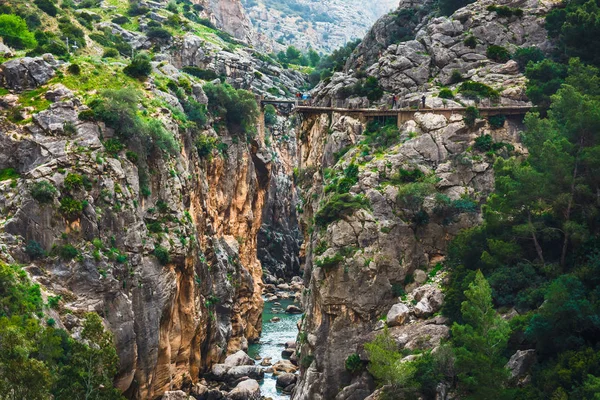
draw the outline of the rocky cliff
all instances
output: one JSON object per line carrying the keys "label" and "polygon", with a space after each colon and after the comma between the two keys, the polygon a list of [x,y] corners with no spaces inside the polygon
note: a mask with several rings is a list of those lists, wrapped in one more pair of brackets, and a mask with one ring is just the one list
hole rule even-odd
{"label": "rocky cliff", "polygon": [[[292,399],[364,399],[375,389],[369,373],[350,373],[345,366],[346,358],[355,354],[367,362],[364,346],[386,325],[401,350],[434,349],[450,332],[445,319],[436,316],[442,306],[444,281],[443,263],[449,241],[462,229],[480,223],[480,206],[494,188],[493,157],[523,153],[519,140],[523,117],[469,120],[460,114],[444,116],[430,109],[477,104],[474,98],[460,91],[460,80],[471,80],[493,88],[498,96],[491,100],[482,100],[484,105],[529,105],[524,93],[525,79],[515,61],[493,59],[488,50],[492,45],[510,48],[536,46],[547,52],[551,47],[543,27],[543,17],[552,5],[535,2],[505,2],[504,6],[524,10],[521,17],[501,17],[488,6],[496,3],[479,0],[448,17],[420,16],[414,28],[414,38],[391,44],[385,30],[402,11],[416,6],[411,3],[403,4],[398,13],[382,18],[348,62],[346,72],[338,73],[315,89],[316,103],[324,105],[340,102],[345,89],[361,80],[355,74],[357,68],[376,78],[386,93],[378,106],[389,101],[391,94],[401,94],[401,107],[418,106],[422,95],[426,96],[426,109],[398,126],[382,117],[369,121],[356,119],[350,114],[306,116],[299,130],[301,191],[304,207],[301,217],[306,246],[304,307],[306,312],[299,337],[299,359],[303,370]],[[367,107],[368,99],[355,96],[344,101],[346,107]],[[484,139],[497,144],[498,153],[488,152],[480,145]],[[444,84],[452,94],[451,99],[437,97]],[[461,76],[459,82],[450,81],[453,73]],[[472,36],[475,42],[464,41]]]}
{"label": "rocky cliff", "polygon": [[[78,338],[84,313],[97,311],[114,337],[121,364],[114,384],[129,398],[147,399],[160,397],[167,390],[184,388],[188,391],[211,366],[257,339],[261,331],[263,269],[257,255],[259,235],[264,219],[273,232],[291,231],[288,248],[276,250],[269,259],[285,264],[286,276],[299,268],[297,225],[287,217],[295,213],[295,198],[290,190],[296,139],[283,125],[273,129],[267,141],[257,119],[255,135],[229,127],[219,115],[195,116],[197,124],[188,119],[193,106],[202,115],[210,105],[202,87],[208,79],[220,84],[216,76],[238,88],[250,89],[258,95],[279,91],[282,97],[304,83],[303,74],[282,68],[244,45],[228,43],[193,22],[185,20],[186,32],[157,41],[149,36],[144,24],[173,15],[164,4],[151,3],[150,11],[133,19],[140,31],[115,24],[110,10],[84,11],[98,17],[82,31],[89,46],[65,62],[50,54],[31,58],[2,46],[11,60],[1,65],[0,171],[11,171],[12,179],[0,182],[1,259],[24,264],[32,279],[43,287],[44,298],[58,299],[57,310],[49,310],[58,327]],[[149,135],[133,129],[132,136],[142,135],[136,145],[124,147],[119,123],[109,128],[90,108],[105,96],[101,89],[117,90],[123,88],[137,94],[135,112],[153,129]],[[150,75],[143,83],[122,73],[128,62],[100,57],[102,36],[137,50],[154,49]],[[238,28],[230,13],[240,11],[238,2],[216,2],[210,9]],[[200,153],[199,139],[212,147]],[[33,194],[37,187],[46,192],[41,198]],[[27,249],[33,245],[38,251],[34,257]],[[193,67],[192,74],[183,72],[182,67]],[[114,102],[129,101],[116,96]]]}

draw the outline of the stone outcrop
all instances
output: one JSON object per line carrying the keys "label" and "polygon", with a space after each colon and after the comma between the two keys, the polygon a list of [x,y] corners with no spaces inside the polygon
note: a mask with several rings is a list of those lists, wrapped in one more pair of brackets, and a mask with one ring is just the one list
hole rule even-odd
{"label": "stone outcrop", "polygon": [[[345,72],[336,74],[331,81],[321,83],[314,91],[316,102],[325,106],[338,97],[337,92],[353,79],[353,72],[362,67],[369,76],[375,77],[386,92],[401,96],[400,107],[417,106],[422,95],[428,98],[427,107],[451,107],[459,104],[451,100],[444,100],[437,97],[441,86],[447,86],[454,91],[460,83],[452,80],[453,74],[460,74],[462,79],[483,83],[498,91],[500,96],[495,102],[506,105],[526,105],[525,85],[526,81],[514,61],[495,61],[487,57],[487,48],[492,45],[501,46],[512,52],[520,47],[537,47],[549,54],[553,47],[544,28],[544,17],[557,3],[520,0],[503,2],[503,6],[523,9],[523,17],[502,18],[486,7],[498,2],[481,0],[460,9],[450,16],[433,18],[433,15],[424,14],[428,3],[416,4],[410,1],[402,2],[396,14],[400,15],[407,10],[418,8],[416,23],[407,25],[409,32],[403,41],[391,45],[390,39],[399,33],[388,32],[388,27],[395,18],[394,14],[383,17],[366,37],[364,45],[360,46],[348,61]],[[474,104],[471,99],[460,94],[454,100],[464,104]],[[472,37],[475,41],[475,46],[466,44],[465,40]],[[381,101],[391,105],[390,96],[385,96]]]}
{"label": "stone outcrop", "polygon": [[33,89],[48,82],[55,74],[55,69],[59,64],[50,53],[40,57],[26,57],[14,59],[7,61],[0,66],[0,87],[3,87],[20,92],[27,89]]}

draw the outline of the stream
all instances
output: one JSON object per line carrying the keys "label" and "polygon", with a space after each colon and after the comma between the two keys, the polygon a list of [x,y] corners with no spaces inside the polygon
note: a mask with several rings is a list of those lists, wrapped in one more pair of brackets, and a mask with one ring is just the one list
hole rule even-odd
{"label": "stream", "polygon": [[[282,351],[286,342],[295,340],[298,334],[297,321],[301,319],[302,314],[287,314],[283,311],[274,313],[272,308],[285,310],[288,305],[294,304],[293,299],[278,299],[272,302],[265,301],[262,320],[263,324],[262,334],[259,342],[249,346],[248,353],[250,357],[254,359],[258,356],[262,358],[271,358],[271,363],[273,364],[282,359]],[[265,378],[260,384],[262,396],[276,400],[289,400],[290,396],[276,388],[276,377],[271,373],[265,373]],[[282,320],[278,322],[269,322],[275,316]],[[281,304],[279,306],[274,306],[275,301]]]}

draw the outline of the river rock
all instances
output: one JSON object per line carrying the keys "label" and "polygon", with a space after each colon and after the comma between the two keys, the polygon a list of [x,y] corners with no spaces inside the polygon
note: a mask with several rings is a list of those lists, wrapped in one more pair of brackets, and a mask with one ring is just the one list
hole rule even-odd
{"label": "river rock", "polygon": [[294,305],[288,305],[285,312],[289,314],[301,314],[303,311],[298,307]]}
{"label": "river rock", "polygon": [[285,388],[289,386],[290,385],[295,384],[297,380],[297,375],[290,373],[285,373],[278,375],[276,382],[276,386],[281,388]]}
{"label": "river rock", "polygon": [[264,373],[263,369],[258,366],[252,366],[244,365],[242,366],[237,366],[232,368],[227,371],[226,378],[229,381],[234,381],[239,379],[243,377],[248,377],[252,379],[262,380],[264,377]]}
{"label": "river rock", "polygon": [[274,317],[270,319],[270,322],[273,323],[280,322],[281,320],[282,319],[278,317]]}
{"label": "river rock", "polygon": [[259,383],[253,379],[247,379],[237,384],[237,385],[227,396],[227,400],[261,400],[261,395]]}
{"label": "river rock", "polygon": [[278,375],[282,373],[293,373],[297,371],[298,369],[293,363],[288,360],[280,360],[273,365],[273,374],[277,376]]}
{"label": "river rock", "polygon": [[290,348],[287,348],[283,350],[281,354],[284,359],[288,359],[292,356],[291,355],[295,353],[295,350]]}
{"label": "river rock", "polygon": [[239,351],[229,356],[225,359],[224,364],[226,368],[231,368],[236,366],[247,365],[254,365],[254,362],[244,351],[240,350]]}
{"label": "river rock", "polygon": [[260,363],[261,366],[271,366],[272,364],[271,360],[273,359],[269,357],[265,357]]}

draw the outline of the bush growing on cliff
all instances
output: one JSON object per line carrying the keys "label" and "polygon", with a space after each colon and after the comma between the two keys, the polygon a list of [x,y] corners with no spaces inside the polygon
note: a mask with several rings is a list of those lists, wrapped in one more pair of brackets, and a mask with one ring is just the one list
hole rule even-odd
{"label": "bush growing on cliff", "polygon": [[167,249],[159,245],[159,246],[155,247],[153,254],[162,265],[167,265],[170,261],[170,257],[169,253]]}
{"label": "bush growing on cliff", "polygon": [[345,362],[345,366],[346,370],[352,373],[356,373],[361,371],[364,367],[363,363],[361,360],[359,355],[355,353],[353,353],[346,358]]}
{"label": "bush growing on cliff", "polygon": [[277,123],[277,111],[273,105],[269,104],[268,103],[265,107],[264,112],[265,124],[271,126]]}
{"label": "bush growing on cliff", "polygon": [[25,251],[28,256],[33,260],[45,257],[46,256],[46,252],[45,251],[40,243],[34,240],[30,240],[27,244],[25,248]]}
{"label": "bush growing on cliff", "polygon": [[466,108],[465,113],[464,119],[463,119],[465,123],[468,127],[472,127],[474,126],[477,119],[480,118],[480,114],[479,109],[475,108],[477,107],[470,106]]}
{"label": "bush growing on cliff", "polygon": [[440,91],[438,96],[441,98],[446,99],[453,99],[454,97],[453,91],[448,88],[442,88]]}
{"label": "bush growing on cliff", "polygon": [[315,215],[315,224],[322,227],[350,215],[359,209],[368,208],[369,204],[368,200],[362,195],[341,194],[335,193]]}
{"label": "bush growing on cliff", "polygon": [[152,71],[151,60],[149,55],[145,53],[139,53],[135,55],[130,64],[123,69],[124,73],[134,78],[140,79],[144,79],[148,77]]}
{"label": "bush growing on cliff", "polygon": [[499,17],[508,18],[515,16],[519,18],[523,16],[524,13],[522,9],[518,8],[512,8],[505,6],[498,6],[494,4],[492,5],[491,5],[486,8],[487,10],[492,12],[496,12]]}
{"label": "bush growing on cliff", "polygon": [[57,189],[48,181],[39,181],[34,184],[31,188],[30,193],[34,199],[41,203],[51,203],[54,199],[57,193]]}
{"label": "bush growing on cliff", "polygon": [[61,199],[60,204],[60,211],[62,212],[66,219],[70,220],[74,220],[80,217],[83,210],[83,204],[82,202],[71,197],[66,196]]}
{"label": "bush growing on cliff", "polygon": [[501,46],[495,45],[490,45],[486,51],[486,56],[492,60],[500,63],[504,63],[510,60],[511,56],[510,52],[505,48]]}
{"label": "bush growing on cliff", "polygon": [[208,107],[212,114],[223,119],[226,123],[228,128],[233,132],[242,132],[249,136],[253,136],[256,129],[255,125],[259,115],[259,110],[254,96],[251,92],[241,89],[236,89],[227,84],[220,84],[216,85],[209,83],[203,86],[210,103]]}
{"label": "bush growing on cliff", "polygon": [[495,99],[499,97],[499,93],[497,91],[485,84],[479,82],[469,81],[462,82],[459,88],[459,93],[463,94],[466,97],[476,100],[480,98],[490,98]]}

